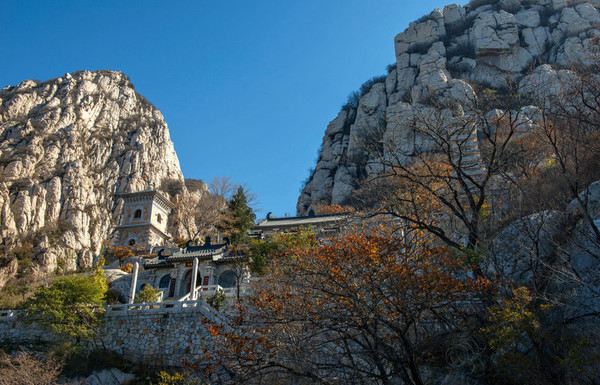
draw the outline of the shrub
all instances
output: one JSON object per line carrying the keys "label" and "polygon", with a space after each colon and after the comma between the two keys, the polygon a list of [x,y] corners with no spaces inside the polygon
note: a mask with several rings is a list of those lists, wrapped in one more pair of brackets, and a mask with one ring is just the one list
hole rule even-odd
{"label": "shrub", "polygon": [[348,95],[347,101],[340,109],[346,111],[355,110],[358,106],[360,98],[368,93],[375,84],[380,83],[385,83],[387,76],[385,75],[381,75],[379,76],[375,76],[371,78],[365,82],[361,85],[358,91],[354,91]]}
{"label": "shrub", "polygon": [[345,104],[341,106],[341,110],[349,111],[354,109],[354,110],[358,107],[358,103],[360,98],[360,93],[356,91],[352,91],[348,96]]}
{"label": "shrub", "polygon": [[[202,383],[192,378],[191,377],[177,372],[170,374],[162,370],[158,375],[158,381],[156,385],[198,385]],[[154,385],[152,382],[151,385]]]}
{"label": "shrub", "polygon": [[367,94],[375,84],[380,83],[385,83],[385,81],[387,77],[386,75],[378,75],[380,76],[375,76],[371,78],[365,82],[360,86],[359,91],[360,97],[361,97]]}
{"label": "shrub", "polygon": [[308,169],[308,175],[302,182],[299,190],[301,194],[305,188],[307,185],[312,179],[315,172],[315,168],[312,167]]}
{"label": "shrub", "polygon": [[388,74],[389,74],[394,71],[397,67],[395,62],[390,64],[389,64],[386,66],[386,70]]}
{"label": "shrub", "polygon": [[432,20],[431,13],[429,13],[422,16],[415,21],[415,23],[424,23],[430,20]]}
{"label": "shrub", "polygon": [[217,311],[223,306],[225,305],[226,299],[225,295],[223,291],[224,290],[217,290],[214,295],[208,298],[206,302]]}
{"label": "shrub", "polygon": [[207,187],[205,183],[200,179],[198,179],[186,178],[184,181],[185,185],[189,192],[201,191],[205,191]]}
{"label": "shrub", "polygon": [[153,303],[158,301],[160,293],[158,289],[155,288],[150,285],[145,285],[141,291],[135,296],[134,302],[137,303]]}
{"label": "shrub", "polygon": [[172,196],[183,193],[183,190],[184,182],[181,181],[176,179],[166,179],[161,182],[160,190],[161,190]]}
{"label": "shrub", "polygon": [[467,7],[469,10],[478,8],[487,5],[492,5],[496,4],[500,1],[498,0],[472,0],[468,3]]}
{"label": "shrub", "polygon": [[411,45],[409,47],[406,53],[413,54],[424,54],[428,51],[432,44],[430,41],[424,41],[422,42],[418,42]]}
{"label": "shrub", "polygon": [[13,356],[5,353],[0,353],[0,385],[55,385],[58,377],[61,373],[62,368],[62,364],[58,361],[51,358],[44,362],[36,359],[30,352],[22,351]]}
{"label": "shrub", "polygon": [[476,54],[475,47],[472,43],[466,42],[462,43],[456,44],[449,46],[446,50],[446,55],[447,59],[457,56],[472,58],[476,58]]}
{"label": "shrub", "polygon": [[475,16],[470,16],[452,24],[446,25],[446,36],[454,36],[461,35],[463,32],[472,27],[476,18]]}

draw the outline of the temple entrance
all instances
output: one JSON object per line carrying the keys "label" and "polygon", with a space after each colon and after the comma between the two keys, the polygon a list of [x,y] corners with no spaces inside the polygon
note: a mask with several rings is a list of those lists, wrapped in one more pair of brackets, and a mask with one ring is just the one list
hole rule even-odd
{"label": "temple entrance", "polygon": [[[190,293],[191,289],[192,279],[192,269],[189,269],[184,276],[183,284],[181,288],[181,291],[180,296],[183,296],[189,293]],[[196,285],[197,287],[201,285],[202,285],[202,278],[200,273],[198,270]]]}

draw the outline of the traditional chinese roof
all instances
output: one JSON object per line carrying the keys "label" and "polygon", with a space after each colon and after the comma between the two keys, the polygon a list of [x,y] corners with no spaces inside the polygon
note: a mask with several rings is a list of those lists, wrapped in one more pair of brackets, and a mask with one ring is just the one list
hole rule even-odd
{"label": "traditional chinese roof", "polygon": [[348,213],[331,214],[321,215],[313,215],[293,217],[273,218],[269,212],[265,220],[254,227],[254,230],[262,230],[281,229],[286,228],[307,226],[324,227],[333,225],[338,222],[348,219],[349,215]]}
{"label": "traditional chinese roof", "polygon": [[227,255],[222,258],[215,261],[216,264],[225,264],[230,263],[245,262],[248,260],[248,256],[244,254],[240,255]]}
{"label": "traditional chinese roof", "polygon": [[173,267],[175,263],[186,262],[190,262],[197,258],[200,260],[214,260],[227,259],[226,252],[229,247],[229,240],[225,238],[226,242],[218,244],[212,244],[209,236],[207,237],[204,245],[198,246],[192,246],[190,241],[187,243],[185,248],[178,251],[170,255],[164,255],[162,250],[158,253],[158,257],[156,260],[149,262],[144,265],[145,268],[154,268]]}
{"label": "traditional chinese roof", "polygon": [[163,260],[154,260],[144,264],[144,269],[152,269],[169,268],[173,268],[174,264],[167,262]]}
{"label": "traditional chinese roof", "polygon": [[156,190],[150,189],[146,189],[138,192],[123,193],[119,195],[122,198],[127,200],[129,199],[146,197],[149,198],[153,198],[160,204],[161,204],[167,208],[172,209],[174,208],[174,204],[166,197],[160,192]]}

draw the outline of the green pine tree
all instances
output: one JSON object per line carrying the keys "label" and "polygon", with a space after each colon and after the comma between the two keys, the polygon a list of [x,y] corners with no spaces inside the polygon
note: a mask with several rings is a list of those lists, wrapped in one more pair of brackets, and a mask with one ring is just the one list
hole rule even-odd
{"label": "green pine tree", "polygon": [[229,225],[228,231],[230,235],[230,240],[233,245],[240,245],[248,242],[248,231],[253,228],[256,216],[251,208],[248,204],[246,193],[244,191],[243,187],[239,186],[236,193],[232,197],[229,203],[229,207],[232,217]]}

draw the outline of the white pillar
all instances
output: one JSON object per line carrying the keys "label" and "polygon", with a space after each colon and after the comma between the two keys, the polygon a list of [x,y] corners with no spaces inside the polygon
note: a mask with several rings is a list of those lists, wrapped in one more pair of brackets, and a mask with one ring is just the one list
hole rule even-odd
{"label": "white pillar", "polygon": [[191,300],[196,300],[196,287],[197,283],[198,267],[198,258],[194,258],[193,264],[191,286]]}
{"label": "white pillar", "polygon": [[139,263],[135,262],[133,270],[132,284],[131,285],[129,298],[129,302],[130,304],[134,303],[135,294],[136,290],[137,282],[139,267]]}

